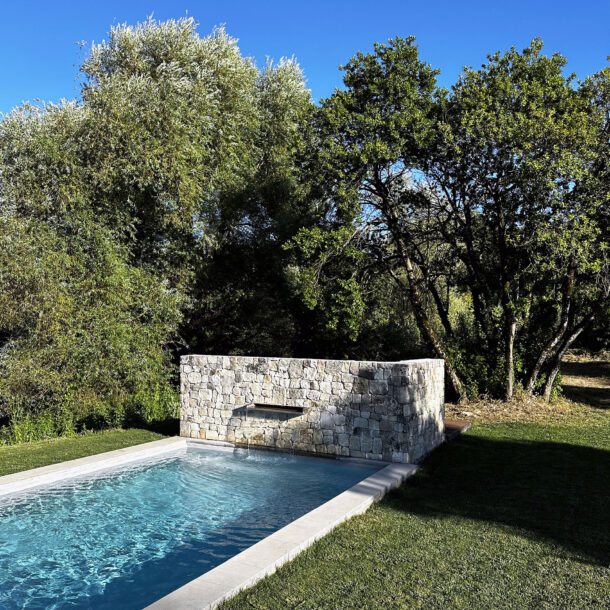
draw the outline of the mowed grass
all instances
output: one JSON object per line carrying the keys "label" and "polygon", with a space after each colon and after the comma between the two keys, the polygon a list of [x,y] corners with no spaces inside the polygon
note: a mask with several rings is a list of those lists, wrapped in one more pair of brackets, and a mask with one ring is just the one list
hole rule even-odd
{"label": "mowed grass", "polygon": [[362,516],[353,518],[268,578],[224,604],[222,609],[263,608],[275,609],[346,608],[610,608],[610,413],[597,413],[588,427],[582,419],[557,425],[533,423],[477,424],[467,433],[438,450],[425,461],[417,475]]}
{"label": "mowed grass", "polygon": [[95,433],[87,433],[71,437],[53,439],[10,446],[0,446],[0,476],[100,453],[161,439],[163,435],[140,429],[114,429]]}

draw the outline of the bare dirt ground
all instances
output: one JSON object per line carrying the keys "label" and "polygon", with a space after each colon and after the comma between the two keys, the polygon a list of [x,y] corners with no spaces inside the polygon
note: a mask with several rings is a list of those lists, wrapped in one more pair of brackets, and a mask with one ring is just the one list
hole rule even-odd
{"label": "bare dirt ground", "polygon": [[560,423],[567,418],[573,419],[593,414],[606,415],[610,413],[610,354],[590,355],[576,353],[567,355],[562,366],[563,394],[552,403],[523,395],[517,397],[509,403],[497,400],[482,399],[458,405],[446,404],[446,418],[456,418],[489,423],[498,422],[535,422]]}

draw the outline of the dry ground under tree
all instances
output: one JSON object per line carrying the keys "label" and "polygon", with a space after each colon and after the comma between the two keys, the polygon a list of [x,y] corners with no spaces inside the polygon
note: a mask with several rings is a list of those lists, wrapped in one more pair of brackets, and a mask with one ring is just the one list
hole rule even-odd
{"label": "dry ground under tree", "polygon": [[610,354],[589,355],[578,353],[571,353],[566,356],[561,369],[563,385],[562,395],[551,403],[524,395],[518,396],[509,403],[497,400],[483,399],[459,405],[446,404],[446,417],[465,419],[481,422],[552,422],[559,423],[567,417],[594,415],[602,410],[610,409]]}

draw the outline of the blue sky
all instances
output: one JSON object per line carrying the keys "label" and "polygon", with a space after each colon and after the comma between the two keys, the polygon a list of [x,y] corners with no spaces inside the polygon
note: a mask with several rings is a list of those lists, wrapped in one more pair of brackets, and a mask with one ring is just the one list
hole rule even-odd
{"label": "blue sky", "polygon": [[42,99],[51,101],[78,96],[77,72],[83,56],[76,43],[83,40],[89,45],[104,38],[111,24],[141,21],[151,14],[160,19],[190,15],[200,22],[199,31],[203,36],[216,25],[224,23],[232,36],[239,38],[242,52],[263,64],[266,57],[296,56],[305,71],[314,99],[326,96],[342,83],[338,67],[358,50],[369,51],[375,41],[386,41],[389,37],[416,35],[422,58],[442,70],[441,83],[447,86],[454,82],[463,65],[481,65],[487,53],[515,46],[522,49],[533,37],[542,36],[547,53],[559,51],[568,58],[568,69],[583,77],[603,67],[610,52],[610,2],[606,0],[580,1],[453,1],[335,1],[265,2],[253,0],[211,2],[192,0],[155,1],[129,0],[116,1],[66,0],[28,1],[0,0],[0,112],[5,112],[25,100]]}

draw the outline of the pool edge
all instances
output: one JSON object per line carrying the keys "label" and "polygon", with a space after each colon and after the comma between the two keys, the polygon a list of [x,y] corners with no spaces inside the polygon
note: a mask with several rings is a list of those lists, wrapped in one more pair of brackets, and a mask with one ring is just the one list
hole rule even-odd
{"label": "pool edge", "polygon": [[187,445],[186,439],[182,437],[171,437],[163,439],[79,458],[24,471],[14,473],[0,477],[0,497],[52,484],[58,481],[93,473],[105,469],[123,465],[141,459],[152,456],[160,455]]}
{"label": "pool edge", "polygon": [[399,486],[417,471],[417,465],[395,463],[386,466],[357,484],[299,518],[211,570],[147,606],[147,610],[159,610],[180,608],[184,610],[210,610],[272,573],[345,521],[353,516],[363,513],[375,502],[381,499],[388,491]]}

